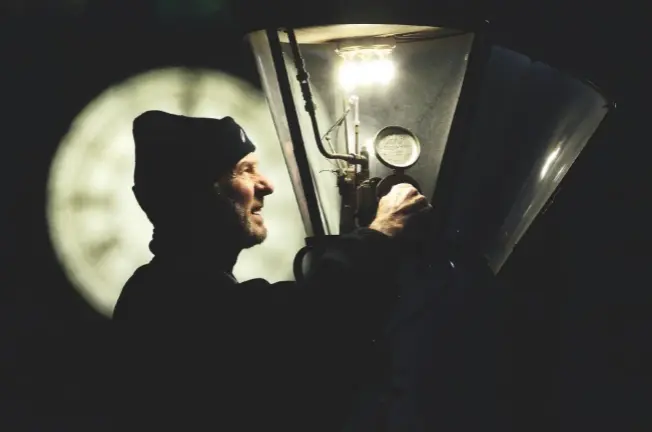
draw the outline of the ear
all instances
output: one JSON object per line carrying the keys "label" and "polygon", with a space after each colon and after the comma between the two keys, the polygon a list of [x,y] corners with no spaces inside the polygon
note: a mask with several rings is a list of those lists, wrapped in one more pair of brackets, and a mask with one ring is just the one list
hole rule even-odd
{"label": "ear", "polygon": [[232,188],[232,183],[235,173],[233,172],[229,172],[219,177],[213,184],[215,190],[219,195],[226,196],[230,196],[230,192]]}
{"label": "ear", "polygon": [[220,175],[216,180],[216,183],[220,185],[222,187],[226,187],[231,184],[232,180],[236,176],[236,172],[235,168],[232,169],[225,173]]}

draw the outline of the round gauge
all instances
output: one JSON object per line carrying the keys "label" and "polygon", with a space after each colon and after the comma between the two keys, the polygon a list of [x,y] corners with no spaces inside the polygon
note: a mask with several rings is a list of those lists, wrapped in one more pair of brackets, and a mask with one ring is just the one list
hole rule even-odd
{"label": "round gauge", "polygon": [[271,281],[292,279],[292,260],[296,251],[302,246],[305,233],[295,228],[303,226],[291,183],[266,102],[260,91],[237,78],[216,71],[170,68],[142,74],[108,89],[94,100],[74,119],[55,156],[49,174],[47,198],[47,219],[53,246],[60,263],[71,283],[96,310],[110,316],[123,285],[137,267],[148,262],[152,256],[148,247],[153,228],[132,194],[135,157],[132,130],[133,119],[145,111],[156,109],[189,116],[206,117],[232,116],[244,129],[256,145],[261,168],[276,186],[274,194],[266,200],[265,217],[269,233],[268,239],[262,245],[243,251],[233,272],[240,281],[262,276]]}
{"label": "round gauge", "polygon": [[376,156],[380,162],[392,169],[405,169],[410,167],[416,163],[420,155],[421,147],[418,139],[412,132],[405,128],[397,126],[388,126],[379,131],[374,139],[374,148]]}

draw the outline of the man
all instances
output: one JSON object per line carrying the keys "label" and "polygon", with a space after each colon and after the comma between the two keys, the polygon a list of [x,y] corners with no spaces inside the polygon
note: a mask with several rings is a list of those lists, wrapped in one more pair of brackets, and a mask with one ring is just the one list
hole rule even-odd
{"label": "man", "polygon": [[120,362],[118,430],[207,430],[244,431],[268,429],[314,431],[335,429],[345,418],[355,388],[381,372],[382,365],[376,360],[375,343],[396,297],[393,260],[399,252],[396,239],[413,216],[431,209],[425,198],[409,185],[397,185],[379,204],[377,217],[369,227],[343,236],[313,263],[304,283],[284,282],[271,284],[261,278],[239,283],[231,273],[240,251],[264,242],[267,232],[261,211],[274,186],[261,172],[253,143],[233,119],[190,118],[152,110],[136,118],[133,127],[136,155],[134,194],[155,228],[150,248],[155,255],[152,261],[137,270],[124,287],[114,312]]}

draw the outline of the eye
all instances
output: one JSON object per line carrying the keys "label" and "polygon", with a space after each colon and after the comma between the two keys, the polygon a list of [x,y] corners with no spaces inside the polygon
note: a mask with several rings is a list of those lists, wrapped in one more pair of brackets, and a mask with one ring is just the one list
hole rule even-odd
{"label": "eye", "polygon": [[242,172],[250,174],[254,174],[257,173],[257,169],[256,166],[252,165],[246,165],[243,169],[243,171]]}

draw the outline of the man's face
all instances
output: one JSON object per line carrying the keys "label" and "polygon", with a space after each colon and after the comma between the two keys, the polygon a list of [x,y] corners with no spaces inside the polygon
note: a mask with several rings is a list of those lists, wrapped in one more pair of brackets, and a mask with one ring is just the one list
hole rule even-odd
{"label": "man's face", "polygon": [[243,248],[248,248],[263,242],[267,236],[267,230],[261,212],[264,197],[273,193],[273,185],[258,169],[258,158],[254,153],[250,153],[238,162],[232,174],[226,181],[227,194],[234,207],[240,226],[243,230]]}

